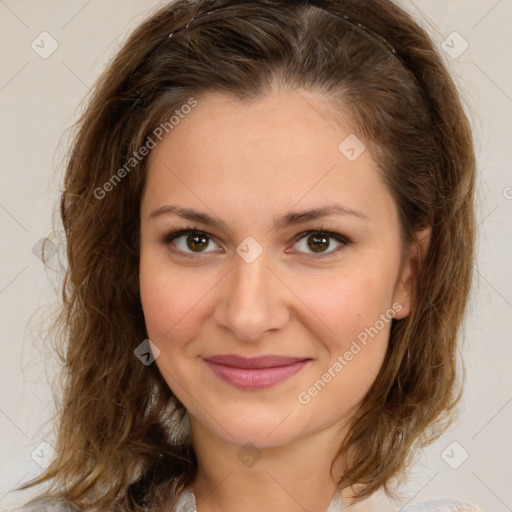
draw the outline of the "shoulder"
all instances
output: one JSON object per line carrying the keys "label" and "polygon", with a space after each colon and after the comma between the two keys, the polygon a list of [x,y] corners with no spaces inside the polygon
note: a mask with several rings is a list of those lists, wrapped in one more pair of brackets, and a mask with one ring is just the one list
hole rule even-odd
{"label": "shoulder", "polygon": [[402,507],[398,512],[483,512],[472,504],[460,500],[449,498],[441,498],[437,499],[424,501]]}
{"label": "shoulder", "polygon": [[381,489],[379,489],[365,501],[347,507],[345,512],[373,512],[378,509],[381,512],[483,512],[481,509],[465,501],[459,499],[447,497],[433,499],[404,505],[400,508],[399,503],[391,498]]}
{"label": "shoulder", "polygon": [[44,499],[38,499],[38,500],[30,502],[20,508],[14,509],[9,512],[79,512],[79,509],[74,506],[73,505],[63,501],[59,501]]}

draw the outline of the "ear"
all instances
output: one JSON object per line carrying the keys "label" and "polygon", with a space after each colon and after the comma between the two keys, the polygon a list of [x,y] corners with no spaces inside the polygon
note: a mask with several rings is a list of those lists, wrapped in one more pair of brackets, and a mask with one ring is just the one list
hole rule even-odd
{"label": "ear", "polygon": [[412,298],[416,284],[418,274],[425,259],[430,245],[431,235],[431,227],[426,228],[415,232],[415,240],[411,243],[407,249],[395,287],[393,298],[393,304],[398,303],[403,307],[396,309],[395,319],[402,319],[409,315],[411,308]]}

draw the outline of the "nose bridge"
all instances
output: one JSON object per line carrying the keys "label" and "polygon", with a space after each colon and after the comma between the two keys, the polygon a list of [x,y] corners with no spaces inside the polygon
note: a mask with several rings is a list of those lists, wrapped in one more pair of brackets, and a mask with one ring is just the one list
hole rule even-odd
{"label": "nose bridge", "polygon": [[287,320],[288,314],[283,294],[284,288],[282,284],[268,267],[269,263],[267,255],[264,251],[254,259],[245,257],[243,253],[235,255],[233,262],[233,267],[226,281],[222,299],[218,303],[215,316],[218,324],[232,331],[234,337],[242,341],[255,341],[266,331],[281,327]]}

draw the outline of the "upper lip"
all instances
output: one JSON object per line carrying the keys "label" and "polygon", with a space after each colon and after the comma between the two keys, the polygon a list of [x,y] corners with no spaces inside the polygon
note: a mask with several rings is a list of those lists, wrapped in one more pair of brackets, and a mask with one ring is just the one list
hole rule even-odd
{"label": "upper lip", "polygon": [[310,358],[293,357],[274,355],[267,355],[258,357],[250,358],[245,357],[232,354],[227,354],[225,355],[217,355],[205,357],[204,359],[209,362],[233,367],[253,369],[277,367],[289,365],[306,360]]}

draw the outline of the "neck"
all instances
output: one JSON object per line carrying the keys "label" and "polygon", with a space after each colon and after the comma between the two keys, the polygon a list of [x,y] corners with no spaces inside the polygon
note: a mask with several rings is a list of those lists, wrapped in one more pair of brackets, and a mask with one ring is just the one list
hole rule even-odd
{"label": "neck", "polygon": [[[214,436],[198,422],[191,418],[191,429],[192,439],[198,462],[198,471],[193,486],[198,512],[259,512],[263,510],[278,510],[282,512],[325,512],[334,496],[340,473],[338,462],[333,468],[333,475],[330,474],[331,462],[339,447],[340,441],[340,429],[334,429],[281,446],[270,448],[259,448],[248,446],[241,448]],[[348,506],[351,489],[347,489],[342,492],[344,506]]]}

